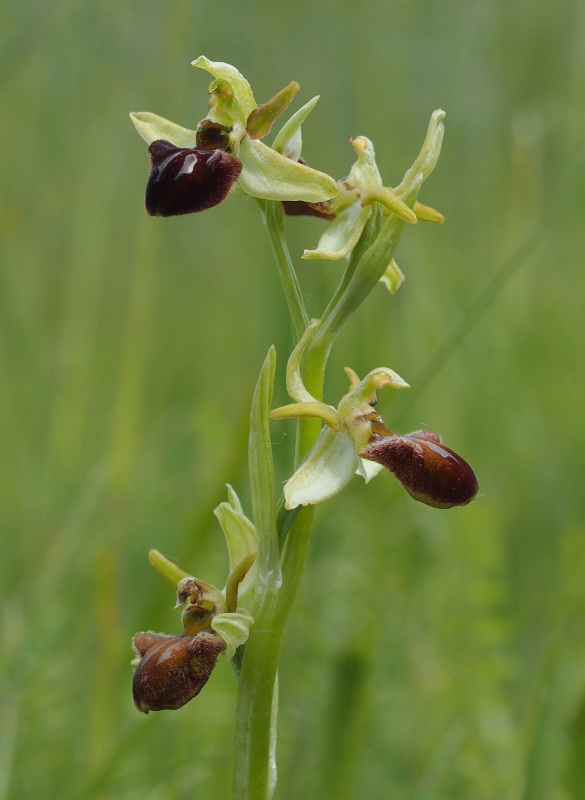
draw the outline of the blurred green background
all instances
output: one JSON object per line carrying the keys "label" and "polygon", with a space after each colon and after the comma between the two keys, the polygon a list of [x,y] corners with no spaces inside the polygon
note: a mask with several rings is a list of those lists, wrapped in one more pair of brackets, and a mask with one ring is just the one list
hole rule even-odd
{"label": "blurred green background", "polygon": [[[583,394],[585,5],[581,2],[387,0],[266,2],[6,0],[0,13],[0,134],[2,138],[0,315],[1,673],[0,798],[220,799],[229,797],[234,676],[221,662],[200,698],[177,712],[141,716],[132,705],[129,639],[139,629],[180,630],[171,591],[149,566],[145,555],[153,545],[209,581],[222,584],[228,562],[213,511],[231,481],[247,504],[247,419],[253,384],[270,343],[279,353],[276,402],[285,402],[284,367],[293,339],[256,202],[241,194],[202,215],[149,220],[142,207],[148,165],[146,149],[127,119],[129,110],[152,110],[190,128],[205,115],[208,76],[189,65],[198,54],[233,63],[246,75],[261,102],[294,78],[302,85],[295,108],[318,92],[322,99],[304,127],[304,155],[310,164],[341,178],[353,161],[348,136],[370,136],[386,183],[396,185],[418,151],[432,109],[447,110],[443,156],[420,198],[445,213],[446,225],[407,229],[396,258],[408,280],[393,299],[380,286],[365,303],[337,343],[328,369],[326,399],[334,404],[346,388],[345,363],[362,373],[389,365],[413,385],[408,395],[381,394],[379,408],[388,425],[403,432],[428,425],[474,465],[483,494],[471,507],[444,512],[415,504],[388,474],[366,486],[356,478],[344,493],[318,508],[308,570],[287,632],[281,674],[278,800],[389,798],[400,800],[579,800],[585,796],[585,531]],[[298,261],[303,248],[314,246],[323,227],[318,219],[295,219],[286,226],[311,314],[318,315],[341,273],[341,264]],[[290,471],[293,424],[273,428],[279,481]]]}

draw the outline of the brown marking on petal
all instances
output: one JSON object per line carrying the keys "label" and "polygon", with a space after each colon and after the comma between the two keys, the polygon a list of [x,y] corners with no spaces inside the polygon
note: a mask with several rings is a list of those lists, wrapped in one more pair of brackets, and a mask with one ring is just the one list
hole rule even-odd
{"label": "brown marking on petal", "polygon": [[198,124],[196,134],[196,149],[206,151],[220,149],[225,150],[229,143],[229,135],[231,128],[225,126],[207,119],[204,119]]}
{"label": "brown marking on petal", "polygon": [[154,634],[137,634],[134,640],[135,647],[139,650],[145,643],[144,637],[155,637],[150,647],[147,648],[134,674],[132,691],[136,708],[145,713],[167,709],[172,710],[180,708],[199,693],[209,678],[216,663],[217,657],[226,647],[225,642],[219,637],[207,632],[202,632],[192,636],[161,636]]}
{"label": "brown marking on petal", "polygon": [[247,119],[246,130],[251,139],[260,139],[264,137],[269,133],[276,118],[280,114],[286,109],[298,91],[300,87],[296,81],[292,81],[291,83],[279,92],[270,100],[263,104],[261,104],[251,112]]}
{"label": "brown marking on petal", "polygon": [[417,431],[405,436],[396,436],[378,435],[358,454],[363,458],[369,459],[381,464],[389,469],[413,498],[428,505],[439,508],[449,508],[467,504],[476,497],[478,490],[477,478],[468,463],[449,448],[442,444],[440,437],[432,431]]}
{"label": "brown marking on petal", "polygon": [[336,218],[336,214],[330,210],[328,206],[325,202],[317,203],[310,203],[303,201],[283,201],[283,205],[285,212],[288,216],[310,216],[325,219],[330,221]]}
{"label": "brown marking on petal", "polygon": [[241,162],[233,156],[220,150],[206,151],[179,148],[163,140],[157,140],[149,146],[152,165],[152,169],[147,185],[145,197],[146,212],[154,216],[172,216],[198,212],[218,204],[226,198],[232,186],[239,176],[242,168]]}

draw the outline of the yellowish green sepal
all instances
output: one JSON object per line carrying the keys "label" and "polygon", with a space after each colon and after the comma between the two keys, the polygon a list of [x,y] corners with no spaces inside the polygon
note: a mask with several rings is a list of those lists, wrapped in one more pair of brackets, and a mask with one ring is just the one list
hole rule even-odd
{"label": "yellowish green sepal", "polygon": [[157,140],[162,140],[167,141],[179,148],[194,148],[196,145],[196,131],[191,130],[180,126],[156,114],[149,112],[131,112],[130,117],[138,133],[148,145]]}

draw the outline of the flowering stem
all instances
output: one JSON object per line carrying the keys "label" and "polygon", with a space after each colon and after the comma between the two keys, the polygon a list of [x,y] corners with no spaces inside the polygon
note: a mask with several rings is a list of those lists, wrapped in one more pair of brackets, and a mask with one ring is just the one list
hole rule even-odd
{"label": "flowering stem", "polygon": [[271,201],[258,201],[262,208],[263,219],[270,237],[272,248],[277,264],[287,304],[297,339],[301,337],[309,322],[296,273],[294,269],[283,231],[284,223],[284,214],[281,202]]}

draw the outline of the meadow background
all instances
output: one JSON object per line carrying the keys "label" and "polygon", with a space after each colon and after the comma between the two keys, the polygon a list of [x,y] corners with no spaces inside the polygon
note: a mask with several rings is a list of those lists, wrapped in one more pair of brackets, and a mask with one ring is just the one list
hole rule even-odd
{"label": "meadow background", "polygon": [[[287,633],[282,662],[278,800],[581,800],[585,795],[585,525],[583,396],[585,193],[585,6],[581,1],[411,0],[256,2],[6,0],[0,12],[0,255],[0,594],[0,798],[215,800],[229,797],[234,676],[221,662],[200,698],[177,712],[141,716],[131,703],[130,637],[139,629],[180,630],[171,590],[147,564],[147,550],[155,546],[204,578],[222,585],[228,560],[213,512],[230,481],[248,504],[246,449],[250,397],[263,356],[273,342],[278,354],[276,402],[285,402],[284,368],[293,338],[256,202],[242,194],[200,216],[149,220],[142,206],[148,163],[145,147],[128,121],[129,110],[151,110],[191,128],[205,114],[208,76],[189,64],[199,54],[233,63],[246,75],[261,102],[294,78],[302,84],[295,108],[318,93],[322,99],[304,127],[304,155],[310,164],[341,178],[354,159],[347,137],[363,134],[373,139],[385,182],[396,185],[417,153],[433,108],[447,110],[444,152],[420,199],[445,213],[446,225],[407,229],[396,258],[408,278],[394,299],[380,286],[365,303],[335,346],[328,372],[326,399],[334,404],[346,388],[345,363],[362,373],[390,365],[414,387],[406,395],[380,394],[379,409],[390,427],[404,432],[428,425],[474,465],[482,495],[471,507],[444,512],[416,504],[388,474],[366,486],[356,478],[345,492],[319,508],[306,576]],[[311,315],[318,315],[340,274],[341,265],[298,260],[320,235],[321,221],[296,218],[286,227]],[[279,480],[290,465],[293,425],[272,428]]]}

